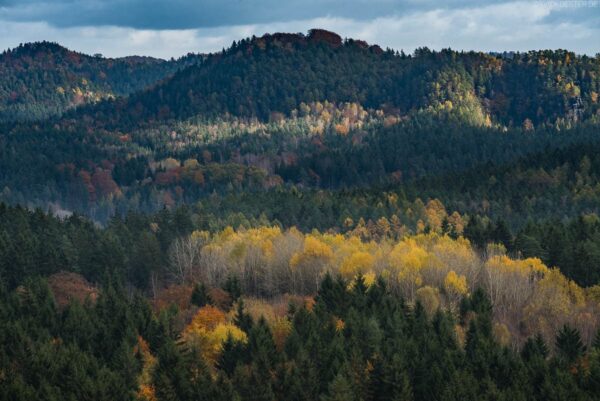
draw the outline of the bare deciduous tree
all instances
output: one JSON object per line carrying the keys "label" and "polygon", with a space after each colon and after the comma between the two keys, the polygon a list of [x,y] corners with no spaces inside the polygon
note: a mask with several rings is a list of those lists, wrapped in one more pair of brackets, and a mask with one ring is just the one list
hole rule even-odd
{"label": "bare deciduous tree", "polygon": [[198,269],[200,258],[200,252],[203,240],[196,236],[192,235],[190,236],[176,239],[171,245],[169,252],[169,272],[174,280],[181,284],[191,281],[194,282],[198,280]]}

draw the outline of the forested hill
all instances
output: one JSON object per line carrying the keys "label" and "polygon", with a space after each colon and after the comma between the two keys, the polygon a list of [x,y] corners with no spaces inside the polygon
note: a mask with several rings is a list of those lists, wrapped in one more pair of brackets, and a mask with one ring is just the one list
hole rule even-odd
{"label": "forested hill", "polygon": [[445,50],[437,52],[424,48],[417,49],[412,55],[386,50],[359,40],[343,39],[335,33],[312,29],[308,34],[275,34],[241,40],[222,52],[210,55],[204,62],[180,72],[151,90],[114,102],[107,102],[81,112],[96,117],[98,125],[128,129],[142,121],[180,119],[198,115],[213,117],[228,114],[240,117],[256,117],[264,121],[275,118],[280,114],[289,115],[306,103],[321,101],[358,103],[367,108],[390,110],[402,115],[419,110],[445,110],[454,108],[471,122],[478,124],[497,123],[506,126],[523,126],[530,127],[570,120],[586,119],[596,114],[599,108],[598,95],[600,91],[600,59],[577,55],[567,51],[535,51],[505,55]]}
{"label": "forested hill", "polygon": [[221,53],[169,62],[145,58],[107,59],[78,54],[48,43],[21,46],[0,58],[0,196],[0,401],[61,400],[136,401],[389,401],[600,401],[600,60],[560,50],[510,54],[418,50],[408,55],[315,29],[307,34],[277,34],[241,40]]}
{"label": "forested hill", "polygon": [[[562,50],[496,54],[419,49],[410,55],[314,29],[306,34],[274,34],[242,39],[223,52],[168,62],[146,58],[107,59],[74,53],[51,43],[25,45],[1,55],[3,65],[12,65],[11,73],[0,76],[0,81],[12,82],[32,99],[16,97],[15,104],[2,109],[18,121],[0,126],[0,202],[81,212],[101,222],[131,210],[148,212],[198,202],[217,220],[216,226],[264,216],[290,227],[345,230],[347,217],[355,222],[397,217],[413,230],[420,219],[412,202],[434,199],[463,214],[505,219],[514,229],[524,225],[526,217],[545,218],[557,215],[568,218],[599,212],[600,178],[597,167],[600,78],[600,60]],[[377,188],[392,191],[408,203],[389,208]],[[32,122],[25,119],[55,114],[74,106],[73,98],[85,104],[54,118]],[[553,157],[576,148],[576,158]],[[126,93],[150,85],[146,89],[112,99],[111,94]],[[363,207],[360,203],[372,196],[378,200]],[[84,97],[84,84],[95,97]],[[109,98],[86,106],[85,101]],[[356,190],[369,191],[367,195],[350,192]],[[279,198],[277,205],[265,199]]]}
{"label": "forested hill", "polygon": [[108,98],[125,95],[145,88],[174,73],[181,68],[199,61],[202,56],[190,54],[177,60],[166,61],[149,57],[129,57],[113,59],[105,58],[100,55],[91,56],[71,51],[55,43],[47,42],[25,43],[14,49],[3,52],[0,56],[0,121],[38,120],[52,116],[59,115],[67,109]]}

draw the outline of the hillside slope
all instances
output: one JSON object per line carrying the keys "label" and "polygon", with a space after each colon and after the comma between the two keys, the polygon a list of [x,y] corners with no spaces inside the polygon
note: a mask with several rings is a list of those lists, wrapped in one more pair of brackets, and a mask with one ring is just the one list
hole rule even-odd
{"label": "hillside slope", "polygon": [[[111,216],[131,210],[151,212],[167,207],[201,202],[217,220],[238,213],[257,219],[262,217],[305,228],[343,228],[348,216],[355,221],[406,216],[406,225],[415,228],[418,222],[413,206],[402,206],[401,210],[378,208],[386,199],[362,206],[365,198],[343,192],[391,190],[409,202],[438,198],[458,212],[505,218],[513,227],[523,225],[523,216],[545,217],[559,211],[566,217],[599,211],[595,202],[598,179],[593,173],[582,185],[578,180],[579,162],[586,157],[593,161],[593,150],[599,147],[598,127],[600,60],[560,50],[498,55],[420,49],[410,56],[315,29],[307,34],[276,34],[236,41],[229,50],[204,57],[197,65],[187,66],[154,86],[129,95],[86,105],[44,122],[7,124],[0,128],[0,201],[84,212],[97,221],[106,222]],[[563,165],[535,163],[571,147],[585,150],[571,165],[573,176],[562,177]],[[121,81],[115,78],[113,87],[125,92],[136,83],[134,74]],[[93,64],[137,61],[93,59]],[[87,56],[65,53],[69,57],[90,61]],[[46,92],[33,86],[31,91],[40,97]],[[522,186],[515,186],[512,176],[521,177]],[[267,199],[280,199],[276,205]]]}
{"label": "hillside slope", "polygon": [[152,89],[124,99],[106,102],[82,112],[96,118],[99,125],[129,129],[143,121],[183,119],[198,115],[212,117],[229,114],[241,117],[255,117],[266,122],[281,113],[288,115],[300,109],[303,103],[322,101],[358,103],[367,108],[392,110],[399,115],[425,109],[440,110],[453,108],[470,121],[479,124],[497,123],[508,126],[525,126],[529,128],[544,124],[587,119],[597,114],[599,109],[598,94],[600,90],[600,60],[562,50],[552,51],[536,51],[508,56],[446,50],[434,52],[426,48],[419,49],[412,55],[382,49],[359,40],[343,40],[335,33],[312,29],[308,34],[276,34],[237,41],[226,51],[208,56],[202,64],[181,71]]}
{"label": "hillside slope", "polygon": [[12,121],[37,120],[58,115],[70,108],[112,97],[127,95],[145,88],[171,75],[181,68],[199,61],[202,56],[190,54],[177,60],[168,61],[146,57],[129,57],[113,59],[87,55],[71,51],[57,44],[48,42],[40,42],[21,45],[0,55],[0,121]]}

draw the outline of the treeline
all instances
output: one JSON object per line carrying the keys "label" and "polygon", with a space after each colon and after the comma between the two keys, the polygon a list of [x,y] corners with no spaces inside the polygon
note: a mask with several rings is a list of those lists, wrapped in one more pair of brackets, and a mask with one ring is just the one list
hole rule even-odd
{"label": "treeline", "polygon": [[[343,40],[335,33],[312,29],[308,34],[276,34],[238,40],[227,50],[206,56],[187,56],[172,62],[133,57],[113,60],[79,54],[48,42],[27,44],[3,53],[0,60],[5,78],[0,86],[7,117],[13,120],[49,117],[66,108],[106,98],[111,95],[135,95],[104,102],[72,113],[71,117],[85,120],[91,125],[128,131],[151,121],[180,120],[198,115],[215,118],[225,115],[259,118],[265,122],[281,113],[288,114],[300,108],[301,104],[327,100],[334,103],[355,102],[368,108],[390,110],[403,115],[424,109],[455,109],[476,124],[498,123],[505,126],[532,128],[542,125],[552,125],[589,119],[598,112],[600,86],[600,64],[597,58],[576,55],[565,50],[516,53],[512,57],[474,52],[458,52],[447,49],[438,52],[420,47],[411,56],[357,40]],[[186,66],[190,65],[153,89],[142,90]]]}
{"label": "treeline", "polygon": [[489,243],[501,243],[510,251],[524,257],[537,257],[550,266],[559,266],[562,273],[585,286],[595,285],[600,282],[600,221],[596,214],[582,216],[565,222],[557,220],[530,221],[523,227],[513,234],[505,222],[501,220],[494,222],[488,219],[476,217],[472,218],[466,226],[463,234],[482,250]]}
{"label": "treeline", "polygon": [[32,212],[20,207],[10,208],[0,203],[0,277],[4,286],[10,289],[17,287],[28,277],[48,276],[64,270],[81,274],[94,283],[105,283],[111,276],[122,283],[129,282],[143,289],[149,284],[149,273],[154,269],[158,269],[166,263],[166,253],[172,241],[181,236],[188,235],[193,229],[192,221],[189,213],[183,208],[173,212],[165,211],[150,218],[132,214],[124,221],[116,219],[111,228],[101,229],[87,219],[75,215],[63,220],[50,216],[38,210]]}
{"label": "treeline", "polygon": [[[459,234],[473,235],[472,223],[465,228],[460,216],[445,216],[435,203],[428,205],[430,226],[421,226],[418,234],[412,234],[401,226],[382,219],[372,226],[359,223],[345,234],[312,232],[306,235],[294,228],[283,230],[279,227],[262,225],[255,228],[228,228],[211,232],[202,230],[203,217],[184,208],[171,212],[166,210],[153,216],[131,214],[126,219],[114,219],[103,229],[80,217],[72,216],[63,221],[39,212],[30,212],[20,208],[0,207],[0,277],[4,286],[10,290],[17,288],[28,278],[55,276],[62,272],[78,273],[93,284],[118,284],[160,299],[162,291],[172,285],[189,286],[201,282],[211,288],[229,288],[232,279],[241,293],[260,298],[274,298],[287,294],[310,296],[318,291],[320,281],[328,273],[350,282],[360,274],[368,285],[374,285],[378,276],[386,279],[389,291],[411,303],[419,300],[430,314],[439,308],[456,310],[462,298],[480,288],[486,290],[491,298],[495,320],[506,341],[518,345],[528,336],[541,332],[547,339],[565,322],[577,327],[587,342],[598,323],[599,284],[591,281],[586,289],[569,279],[585,268],[587,260],[576,260],[577,270],[566,270],[567,278],[557,269],[546,266],[535,254],[525,259],[507,256],[518,255],[518,251],[502,246],[502,237],[478,250]],[[597,274],[597,268],[591,265],[590,270]]]}
{"label": "treeline", "polygon": [[[38,210],[34,212],[18,207],[0,206],[1,215],[0,234],[3,256],[14,254],[4,265],[2,277],[12,284],[35,269],[49,275],[63,269],[82,273],[92,281],[98,281],[104,269],[95,265],[85,272],[85,263],[78,262],[78,258],[93,259],[101,266],[127,267],[127,260],[147,261],[151,267],[168,260],[167,251],[174,240],[195,230],[217,232],[229,227],[248,229],[264,226],[277,226],[283,229],[297,227],[306,232],[315,229],[325,232],[338,232],[354,235],[365,241],[401,240],[404,236],[422,233],[434,233],[448,235],[453,238],[464,236],[480,251],[484,251],[489,243],[501,244],[511,256],[538,257],[548,266],[560,268],[565,275],[583,286],[591,286],[600,283],[597,250],[600,243],[598,217],[593,213],[569,220],[530,219],[529,223],[516,227],[501,218],[491,219],[485,216],[462,214],[450,211],[438,200],[412,202],[392,192],[384,192],[377,196],[367,193],[333,197],[322,192],[274,191],[263,193],[232,195],[224,198],[212,197],[191,207],[184,206],[164,210],[151,215],[129,212],[109,220],[105,229],[96,228],[88,219],[76,215],[60,220]],[[138,269],[142,277],[131,280],[144,288],[148,282],[148,269],[141,266],[133,267],[122,268],[130,278]],[[106,249],[106,262],[98,255],[78,256],[78,252],[98,252],[99,243],[117,246],[118,250]],[[139,255],[133,256],[126,253],[139,248]],[[119,261],[109,260],[116,255],[121,255]],[[150,252],[147,260],[143,252]],[[124,249],[116,244],[127,245]],[[57,210],[58,215],[66,216]]]}
{"label": "treeline", "polygon": [[[431,202],[425,206],[428,224],[421,227],[422,234],[410,235],[383,219],[373,226],[359,223],[343,234],[284,230],[273,226],[203,231],[204,217],[187,207],[150,215],[131,214],[102,228],[77,215],[61,220],[38,211],[0,205],[0,398],[9,400],[87,398],[116,400],[265,400],[286,399],[400,400],[529,399],[596,399],[600,381],[600,286],[582,288],[536,258],[510,258],[502,242],[516,252],[524,241],[514,240],[504,224],[480,222],[485,231],[492,226],[494,246],[483,239],[480,252],[458,233],[470,233],[478,223],[463,225],[462,216],[447,216],[439,203]],[[585,218],[563,229],[589,234],[598,229],[598,219]],[[534,237],[533,224],[525,231]]]}
{"label": "treeline", "polygon": [[565,50],[530,52],[507,57],[473,52],[457,52],[447,49],[437,52],[425,48],[417,49],[412,56],[390,50],[385,51],[357,40],[342,41],[336,34],[326,33],[333,40],[323,40],[318,36],[324,31],[312,30],[307,36],[279,34],[241,40],[222,53],[210,54],[203,63],[185,70],[148,92],[82,110],[74,115],[93,117],[99,126],[128,129],[142,122],[170,119],[183,119],[197,115],[216,117],[228,114],[268,120],[275,113],[289,113],[304,103],[328,100],[332,102],[356,102],[373,109],[384,108],[395,109],[402,114],[429,108],[455,108],[480,123],[486,123],[486,114],[492,121],[508,126],[525,126],[528,130],[538,125],[586,119],[596,114],[598,103],[600,64],[597,58],[576,55]]}

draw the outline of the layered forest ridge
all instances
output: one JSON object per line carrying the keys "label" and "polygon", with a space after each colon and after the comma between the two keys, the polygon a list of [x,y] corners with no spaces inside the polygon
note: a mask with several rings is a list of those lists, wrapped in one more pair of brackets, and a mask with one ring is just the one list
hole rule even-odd
{"label": "layered forest ridge", "polygon": [[202,60],[203,56],[190,54],[177,60],[168,61],[146,57],[131,57],[108,59],[99,54],[91,56],[71,51],[55,43],[47,42],[25,44],[0,54],[0,121],[40,120],[61,114],[68,109],[102,100],[131,94],[153,85],[187,66],[192,65]]}
{"label": "layered forest ridge", "polygon": [[600,56],[589,57],[562,50],[492,53],[418,49],[410,55],[316,28],[305,34],[278,33],[238,40],[223,52],[164,60],[143,57],[107,58],[77,53],[48,42],[21,45],[0,55],[0,400],[120,400],[153,401],[222,400],[259,401],[599,400],[600,390]]}

